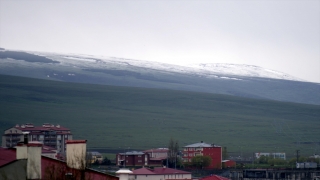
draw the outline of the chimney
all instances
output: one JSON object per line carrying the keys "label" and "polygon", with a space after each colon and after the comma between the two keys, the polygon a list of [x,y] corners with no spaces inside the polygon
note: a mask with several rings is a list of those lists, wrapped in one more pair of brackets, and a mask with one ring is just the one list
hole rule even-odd
{"label": "chimney", "polygon": [[28,136],[30,132],[22,132],[22,133],[24,137],[23,145],[24,144],[28,144]]}
{"label": "chimney", "polygon": [[27,165],[26,169],[27,175],[27,179],[41,179],[41,158],[42,144],[39,142],[29,142],[28,144],[20,143],[17,145],[16,150],[16,156],[17,160],[22,159],[27,159]]}
{"label": "chimney", "polygon": [[119,170],[115,173],[119,176],[119,180],[129,180],[129,174],[133,174],[131,173],[133,172],[127,169],[122,168],[122,169]]}
{"label": "chimney", "polygon": [[68,167],[77,169],[81,170],[85,169],[86,165],[86,141],[88,140],[67,140],[66,143],[66,153],[67,165]]}

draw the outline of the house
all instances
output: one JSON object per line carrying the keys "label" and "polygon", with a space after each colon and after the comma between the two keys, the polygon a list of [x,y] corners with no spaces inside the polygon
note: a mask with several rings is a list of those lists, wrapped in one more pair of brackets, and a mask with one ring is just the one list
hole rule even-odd
{"label": "house", "polygon": [[101,153],[94,151],[90,152],[88,152],[89,158],[90,156],[90,160],[91,162],[89,163],[95,163],[97,160],[100,164],[103,160],[103,155],[102,157]]}
{"label": "house", "polygon": [[67,162],[52,158],[41,155],[42,144],[38,142],[34,142],[20,143],[14,148],[0,148],[0,179],[14,180],[17,179],[72,179],[78,180],[79,179],[117,180],[120,178],[91,169],[85,167],[86,145],[86,140],[71,140],[66,142],[67,149],[66,153],[67,155]]}
{"label": "house", "polygon": [[235,167],[236,166],[236,162],[232,160],[223,160],[222,163],[222,167],[224,168],[228,168]]}
{"label": "house", "polygon": [[162,167],[157,167],[153,169],[143,168],[133,170],[131,174],[129,174],[129,179],[138,180],[183,180],[190,180],[192,179],[191,174],[190,172],[183,171],[175,169]]}
{"label": "house", "polygon": [[168,155],[168,150],[169,152],[168,148],[154,148],[156,149],[151,149],[143,151],[145,153],[149,154],[150,159],[149,160],[149,166],[163,166],[163,162],[167,159]]}
{"label": "house", "polygon": [[48,146],[42,145],[42,151],[41,155],[43,156],[47,156],[48,157],[57,159],[59,156],[59,154],[58,154],[56,149]]}
{"label": "house", "polygon": [[141,166],[146,166],[150,165],[148,163],[150,158],[148,153],[146,153],[138,151],[130,151],[132,152],[118,153],[116,156],[116,164],[119,166],[125,166],[123,167],[130,166],[136,166],[143,167]]}
{"label": "house", "polygon": [[261,156],[265,156],[273,158],[277,158],[281,159],[286,160],[286,153],[280,152],[267,153],[259,152],[260,153],[255,153],[255,156],[257,159],[261,157]]}
{"label": "house", "polygon": [[66,141],[68,140],[72,140],[72,135],[70,129],[57,125],[56,126],[52,124],[45,123],[41,126],[34,126],[33,124],[28,123],[21,125],[22,126],[17,125],[8,129],[4,131],[4,133],[2,137],[2,147],[8,147],[6,148],[14,147],[20,142],[24,140],[24,137],[26,133],[30,141],[38,141],[42,143],[43,145],[51,147],[57,150],[58,153],[65,153],[66,147]]}
{"label": "house", "polygon": [[196,156],[210,156],[212,160],[211,164],[206,168],[221,169],[222,167],[222,148],[223,147],[212,144],[208,144],[202,141],[201,142],[192,144],[185,146],[184,145],[183,156],[183,161],[184,163],[191,162],[192,158]]}

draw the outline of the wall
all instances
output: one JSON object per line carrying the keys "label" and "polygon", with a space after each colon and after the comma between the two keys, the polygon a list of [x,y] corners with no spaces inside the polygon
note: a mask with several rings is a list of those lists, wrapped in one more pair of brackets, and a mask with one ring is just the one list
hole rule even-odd
{"label": "wall", "polygon": [[27,160],[25,159],[20,159],[22,160],[18,160],[4,166],[0,168],[0,179],[3,180],[13,180],[26,179],[27,174],[26,172]]}
{"label": "wall", "polygon": [[67,160],[67,165],[72,168],[79,169],[83,169],[85,168],[86,160],[86,143],[68,143],[67,141],[67,150],[66,154]]}
{"label": "wall", "polygon": [[212,159],[212,164],[207,168],[221,169],[222,167],[222,147],[205,147],[207,148],[203,148],[203,156],[210,156]]}

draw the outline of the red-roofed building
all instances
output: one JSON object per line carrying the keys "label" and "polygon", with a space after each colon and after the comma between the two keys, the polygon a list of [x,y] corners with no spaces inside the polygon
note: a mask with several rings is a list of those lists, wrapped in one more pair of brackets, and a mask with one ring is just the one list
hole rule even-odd
{"label": "red-roofed building", "polygon": [[129,175],[129,179],[142,180],[160,180],[158,179],[167,180],[171,180],[169,179],[176,180],[182,179],[186,180],[190,180],[192,179],[191,174],[190,172],[183,171],[175,169],[169,168],[163,168],[158,167],[153,169],[143,168],[137,169],[132,171],[132,174]]}
{"label": "red-roofed building", "polygon": [[228,168],[235,167],[236,166],[236,162],[232,160],[224,160],[222,161],[223,167],[224,168]]}
{"label": "red-roofed building", "polygon": [[231,180],[231,179],[216,175],[212,175],[210,176],[205,177],[203,178],[198,179],[200,180]]}
{"label": "red-roofed building", "polygon": [[65,144],[66,140],[72,140],[72,135],[70,129],[57,125],[55,126],[51,124],[45,123],[41,126],[37,127],[32,124],[29,123],[22,125],[21,126],[17,125],[14,127],[10,128],[6,130],[5,131],[2,137],[2,147],[14,147],[20,142],[24,140],[24,135],[25,133],[29,133],[27,138],[31,141],[38,141],[45,145],[46,146],[51,147],[57,150],[58,153],[64,153],[66,148]]}
{"label": "red-roofed building", "polygon": [[[12,148],[0,148],[0,179],[16,180],[17,179],[25,179],[29,177],[28,179],[55,179],[59,180],[70,179],[78,180],[83,179],[112,180],[119,180],[119,178],[105,173],[86,168],[77,168],[74,163],[73,169],[70,165],[63,161],[44,156],[41,156],[41,148],[42,144],[37,142],[29,142],[29,144],[19,144],[16,149]],[[86,141],[72,141],[69,143],[77,149],[82,142],[83,145]],[[72,159],[76,159],[77,153],[71,155]],[[80,161],[85,163],[85,159]],[[73,152],[73,148],[71,148],[71,152]]]}

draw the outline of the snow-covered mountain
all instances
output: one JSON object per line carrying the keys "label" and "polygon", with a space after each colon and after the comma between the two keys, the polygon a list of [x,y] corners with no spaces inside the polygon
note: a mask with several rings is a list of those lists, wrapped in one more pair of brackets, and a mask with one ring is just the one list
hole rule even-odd
{"label": "snow-covered mountain", "polygon": [[146,69],[162,71],[166,72],[181,73],[200,76],[207,78],[218,78],[234,80],[242,80],[241,77],[250,77],[269,78],[286,80],[301,81],[305,81],[295,77],[284,73],[273,70],[263,68],[258,66],[241,64],[213,63],[204,63],[184,65],[177,65],[165,63],[149,61],[128,59],[122,58],[111,57],[95,56],[88,55],[68,54],[60,55],[62,54],[47,53],[43,53],[35,52],[34,54],[46,57],[59,62],[63,65],[70,66],[74,66],[84,68],[93,68],[104,69],[102,68],[111,69],[109,68],[120,70],[129,70],[134,67],[137,67]]}
{"label": "snow-covered mountain", "polygon": [[237,76],[257,77],[266,78],[270,78],[287,80],[300,81],[305,81],[303,80],[295,77],[288,74],[264,68],[258,66],[241,64],[235,64],[215,63],[201,63],[197,64],[192,64],[188,66],[194,68],[203,72],[215,74],[219,74]]}
{"label": "snow-covered mountain", "polygon": [[155,62],[112,57],[105,57],[77,54],[70,54],[18,51],[12,51],[0,50],[0,74],[20,76],[70,82],[98,84],[118,86],[123,86],[178,90],[198,92],[226,94],[236,96],[294,102],[303,103],[316,104],[320,105],[320,84],[307,82],[284,73],[279,72],[252,65],[232,64],[204,64],[204,63],[185,65],[186,66]]}

